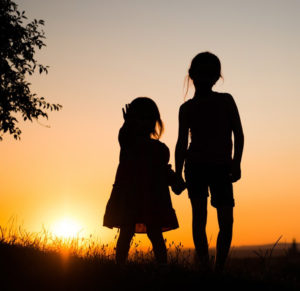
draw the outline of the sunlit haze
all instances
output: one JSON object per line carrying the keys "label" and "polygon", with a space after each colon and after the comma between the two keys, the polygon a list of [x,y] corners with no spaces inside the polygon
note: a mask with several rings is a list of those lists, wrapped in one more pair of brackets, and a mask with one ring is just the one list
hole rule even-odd
{"label": "sunlit haze", "polygon": [[82,228],[77,221],[74,220],[69,218],[64,218],[57,221],[53,225],[51,229],[50,230],[53,235],[59,238],[67,238],[65,239],[71,238],[75,238],[80,237],[80,233],[82,229]]}

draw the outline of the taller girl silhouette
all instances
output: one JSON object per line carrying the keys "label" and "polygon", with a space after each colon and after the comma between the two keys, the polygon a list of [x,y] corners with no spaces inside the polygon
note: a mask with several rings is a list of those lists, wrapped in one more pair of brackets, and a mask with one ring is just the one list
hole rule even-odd
{"label": "taller girl silhouette", "polygon": [[[182,170],[185,161],[185,175],[189,197],[192,205],[193,223],[193,236],[196,252],[202,264],[207,265],[209,260],[208,251],[208,245],[206,233],[207,211],[207,197],[211,194],[211,205],[216,208],[219,226],[216,251],[216,269],[221,270],[224,266],[230,248],[232,237],[233,215],[234,200],[232,183],[240,179],[241,175],[240,167],[243,149],[244,140],[242,127],[237,107],[232,96],[227,93],[221,93],[211,90],[214,85],[221,76],[221,66],[219,58],[210,52],[204,52],[195,56],[191,63],[189,71],[189,77],[193,82],[195,89],[194,97],[181,105],[179,112],[179,133],[175,153],[175,165],[177,175],[182,176]],[[232,157],[232,132],[234,137],[234,153]],[[191,141],[188,146],[188,138],[191,133]]]}

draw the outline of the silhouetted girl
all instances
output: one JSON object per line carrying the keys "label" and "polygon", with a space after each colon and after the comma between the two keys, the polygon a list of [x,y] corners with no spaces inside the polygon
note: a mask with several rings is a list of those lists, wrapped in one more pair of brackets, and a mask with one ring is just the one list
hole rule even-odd
{"label": "silhouetted girl", "polygon": [[144,97],[140,97],[135,99],[123,109],[123,114],[125,121],[119,133],[119,142],[121,147],[120,160],[111,196],[106,207],[106,211],[104,217],[104,225],[110,228],[115,227],[120,228],[120,232],[116,248],[116,262],[121,263],[126,261],[130,247],[130,243],[134,233],[146,233],[151,241],[156,259],[159,263],[166,263],[167,259],[167,254],[164,240],[162,232],[178,228],[177,217],[172,206],[169,189],[168,185],[172,185],[175,191],[179,193],[184,189],[183,182],[179,180],[168,164],[169,158],[169,150],[167,146],[158,140],[162,134],[163,126],[157,106],[152,99]]}
{"label": "silhouetted girl", "polygon": [[[244,140],[242,127],[237,107],[232,96],[226,93],[220,93],[212,91],[213,86],[221,76],[221,65],[217,56],[208,52],[204,52],[195,56],[191,63],[189,71],[189,77],[193,82],[195,89],[194,97],[181,105],[179,112],[179,134],[175,152],[176,173],[181,177],[184,161],[185,163],[185,175],[189,197],[192,205],[193,221],[193,237],[196,251],[201,262],[206,265],[208,261],[208,246],[206,234],[207,208],[207,198],[210,190],[212,206],[216,207],[219,226],[219,232],[217,240],[216,269],[222,269],[230,248],[232,236],[233,214],[234,201],[232,183],[240,179],[241,175],[240,166],[242,155]],[[234,137],[234,154],[232,158],[232,132]],[[191,141],[188,147],[188,138],[191,133]]]}

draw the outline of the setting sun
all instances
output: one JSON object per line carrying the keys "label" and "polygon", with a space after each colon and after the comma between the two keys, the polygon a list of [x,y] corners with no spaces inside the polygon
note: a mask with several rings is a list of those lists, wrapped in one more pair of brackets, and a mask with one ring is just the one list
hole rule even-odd
{"label": "setting sun", "polygon": [[65,218],[58,221],[53,225],[53,229],[52,231],[55,236],[65,238],[72,238],[78,236],[82,230],[82,228],[78,222],[72,219],[68,218]]}

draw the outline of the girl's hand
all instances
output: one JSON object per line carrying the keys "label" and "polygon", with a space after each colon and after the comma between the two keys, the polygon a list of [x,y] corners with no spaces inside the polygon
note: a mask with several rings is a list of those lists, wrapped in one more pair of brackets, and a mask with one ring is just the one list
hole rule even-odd
{"label": "girl's hand", "polygon": [[238,163],[234,161],[233,160],[231,167],[231,179],[232,183],[233,183],[237,181],[241,178],[241,172],[240,163]]}
{"label": "girl's hand", "polygon": [[124,120],[127,120],[128,118],[128,114],[129,110],[130,106],[129,108],[130,105],[129,104],[125,104],[125,108],[122,108],[122,111]]}

